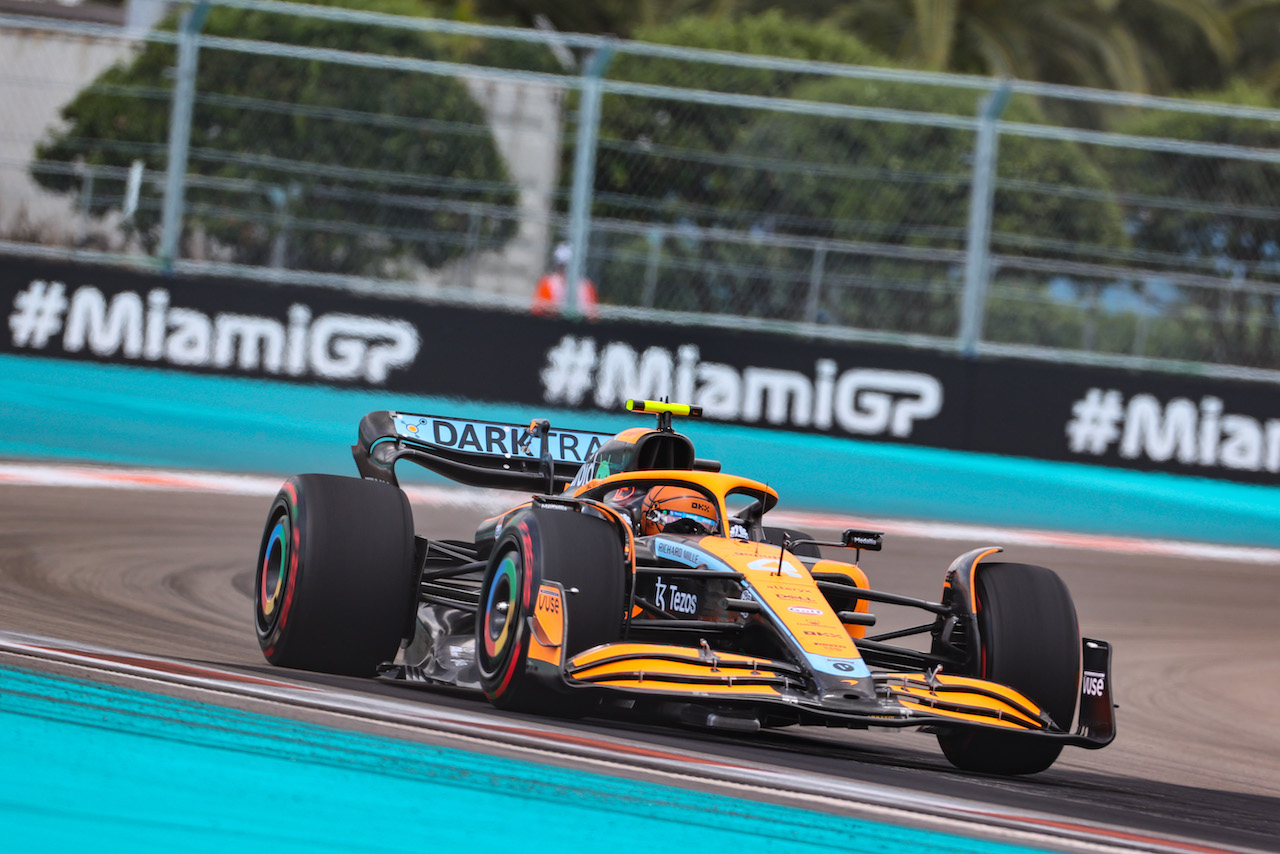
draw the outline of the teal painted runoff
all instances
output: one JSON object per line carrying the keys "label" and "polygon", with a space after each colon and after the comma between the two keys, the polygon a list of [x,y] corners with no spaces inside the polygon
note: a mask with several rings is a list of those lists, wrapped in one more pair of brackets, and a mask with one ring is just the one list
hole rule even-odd
{"label": "teal painted runoff", "polygon": [[[694,439],[700,456],[720,459],[726,468],[761,479],[780,491],[783,507],[841,512],[870,517],[895,517],[1276,547],[1280,545],[1280,488],[1076,464],[1030,460],[689,421],[680,427]],[[546,415],[554,425],[613,431],[637,424],[637,415],[588,413],[180,373],[147,368],[0,355],[0,456],[281,474],[316,471],[355,475],[349,451],[360,416],[374,409],[389,409],[513,422]],[[408,464],[400,469],[409,478],[432,479]]]}
{"label": "teal painted runoff", "polygon": [[1013,854],[1035,850],[792,808],[307,724],[101,684],[0,667],[0,827],[5,851],[319,852],[410,851],[531,853],[615,849],[629,852],[730,851],[739,854],[790,852],[981,852]]}

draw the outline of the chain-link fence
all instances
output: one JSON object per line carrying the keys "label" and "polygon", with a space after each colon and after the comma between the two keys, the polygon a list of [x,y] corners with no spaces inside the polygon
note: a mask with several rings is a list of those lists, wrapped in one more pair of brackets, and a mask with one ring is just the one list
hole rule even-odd
{"label": "chain-link fence", "polygon": [[[107,26],[0,15],[0,74],[2,235],[5,250],[107,252],[151,264],[340,283],[526,307],[562,243],[563,276],[594,281],[602,316],[621,313],[685,322],[769,326],[811,335],[880,340],[968,352],[1097,360],[1128,365],[1206,363],[1235,371],[1280,371],[1280,225],[1280,111],[994,80],[790,60],[255,0],[190,5],[160,30],[131,35]],[[561,288],[575,312],[578,290]]]}

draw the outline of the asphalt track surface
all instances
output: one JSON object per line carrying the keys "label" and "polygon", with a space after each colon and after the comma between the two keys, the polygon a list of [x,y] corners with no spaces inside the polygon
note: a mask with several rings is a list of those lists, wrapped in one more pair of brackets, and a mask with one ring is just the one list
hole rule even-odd
{"label": "asphalt track surface", "polygon": [[[707,754],[948,796],[1219,846],[1280,852],[1280,567],[1268,563],[1110,553],[1093,549],[1012,547],[1006,558],[1053,567],[1074,593],[1083,633],[1112,642],[1120,735],[1101,752],[1068,748],[1052,770],[1027,778],[1008,779],[957,772],[944,760],[931,735],[792,729],[742,736],[594,721],[566,724],[592,736],[619,737],[676,752]],[[250,587],[267,498],[205,494],[0,485],[0,630],[35,634],[226,669],[458,709],[487,710],[482,699],[463,693],[271,669],[262,659],[251,629]],[[861,561],[876,587],[926,598],[937,597],[944,570],[954,556],[982,543],[898,536]],[[478,518],[474,510],[414,507],[419,534],[468,538]],[[318,712],[298,712],[300,718],[341,726]],[[884,611],[878,630],[899,625]]]}

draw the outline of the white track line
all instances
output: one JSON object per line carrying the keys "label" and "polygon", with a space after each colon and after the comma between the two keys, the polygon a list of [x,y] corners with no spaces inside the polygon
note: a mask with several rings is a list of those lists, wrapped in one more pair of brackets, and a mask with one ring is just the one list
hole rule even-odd
{"label": "white track line", "polygon": [[592,735],[543,721],[501,718],[478,711],[440,708],[428,704],[287,681],[288,670],[277,680],[155,656],[132,654],[92,645],[0,630],[0,652],[158,683],[176,684],[215,695],[245,697],[271,704],[310,709],[348,718],[371,720],[408,731],[449,735],[451,746],[490,750],[499,745],[531,761],[554,761],[571,756],[595,772],[630,777],[641,769],[658,782],[704,790],[708,780],[739,796],[849,814],[868,819],[1025,846],[1090,854],[1229,854],[1250,850],[1160,836],[1023,809],[998,807],[969,800],[705,754],[634,742],[616,735]]}
{"label": "white track line", "polygon": [[[834,513],[775,511],[769,514],[770,522],[798,528],[827,529],[861,528],[917,538],[966,542],[977,546],[989,544],[1073,548],[1119,553],[1280,565],[1280,549],[1162,540],[1029,529],[1003,528],[952,523],[868,518]],[[183,471],[9,462],[0,464],[0,485],[47,486],[66,488],[112,488],[137,490],[197,492],[270,498],[275,495],[283,479],[276,477]],[[470,508],[486,514],[495,514],[513,505],[513,493],[456,486],[407,485],[402,487],[412,503],[425,506]]]}
{"label": "white track line", "polygon": [[[0,464],[0,484],[70,488],[109,488],[129,490],[196,492],[269,498],[277,493],[283,481],[283,477],[168,470],[130,469],[100,466],[35,464],[9,462]],[[487,512],[498,512],[512,505],[511,492],[409,484],[402,487],[411,502],[428,506],[472,507]]]}

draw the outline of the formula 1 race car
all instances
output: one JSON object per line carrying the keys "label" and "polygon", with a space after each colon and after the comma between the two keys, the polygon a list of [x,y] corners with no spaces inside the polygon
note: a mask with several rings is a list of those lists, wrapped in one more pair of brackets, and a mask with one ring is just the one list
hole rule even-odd
{"label": "formula 1 race car", "polygon": [[[657,415],[657,427],[634,427],[616,435],[552,429],[545,419],[524,426],[382,411],[364,416],[353,452],[361,479],[309,473],[288,479],[269,510],[255,580],[255,625],[266,660],[281,666],[480,689],[499,708],[560,716],[618,716],[748,732],[777,726],[922,727],[935,734],[949,762],[965,770],[1009,774],[1035,773],[1051,766],[1065,744],[1100,749],[1115,735],[1108,643],[1080,637],[1070,592],[1055,573],[1043,567],[994,560],[999,547],[978,548],[957,557],[946,572],[938,602],[873,589],[858,562],[862,552],[882,549],[882,534],[850,528],[834,543],[763,523],[778,494],[760,482],[721,472],[719,462],[696,458],[692,441],[672,428],[672,415],[697,416],[697,406],[628,400],[630,410]],[[393,468],[406,459],[466,485],[539,493],[480,524],[472,541],[416,537],[411,509]],[[869,636],[872,603],[918,609],[926,616],[919,626]],[[913,635],[926,652],[893,643]],[[853,556],[853,561],[826,559],[823,548]]]}

